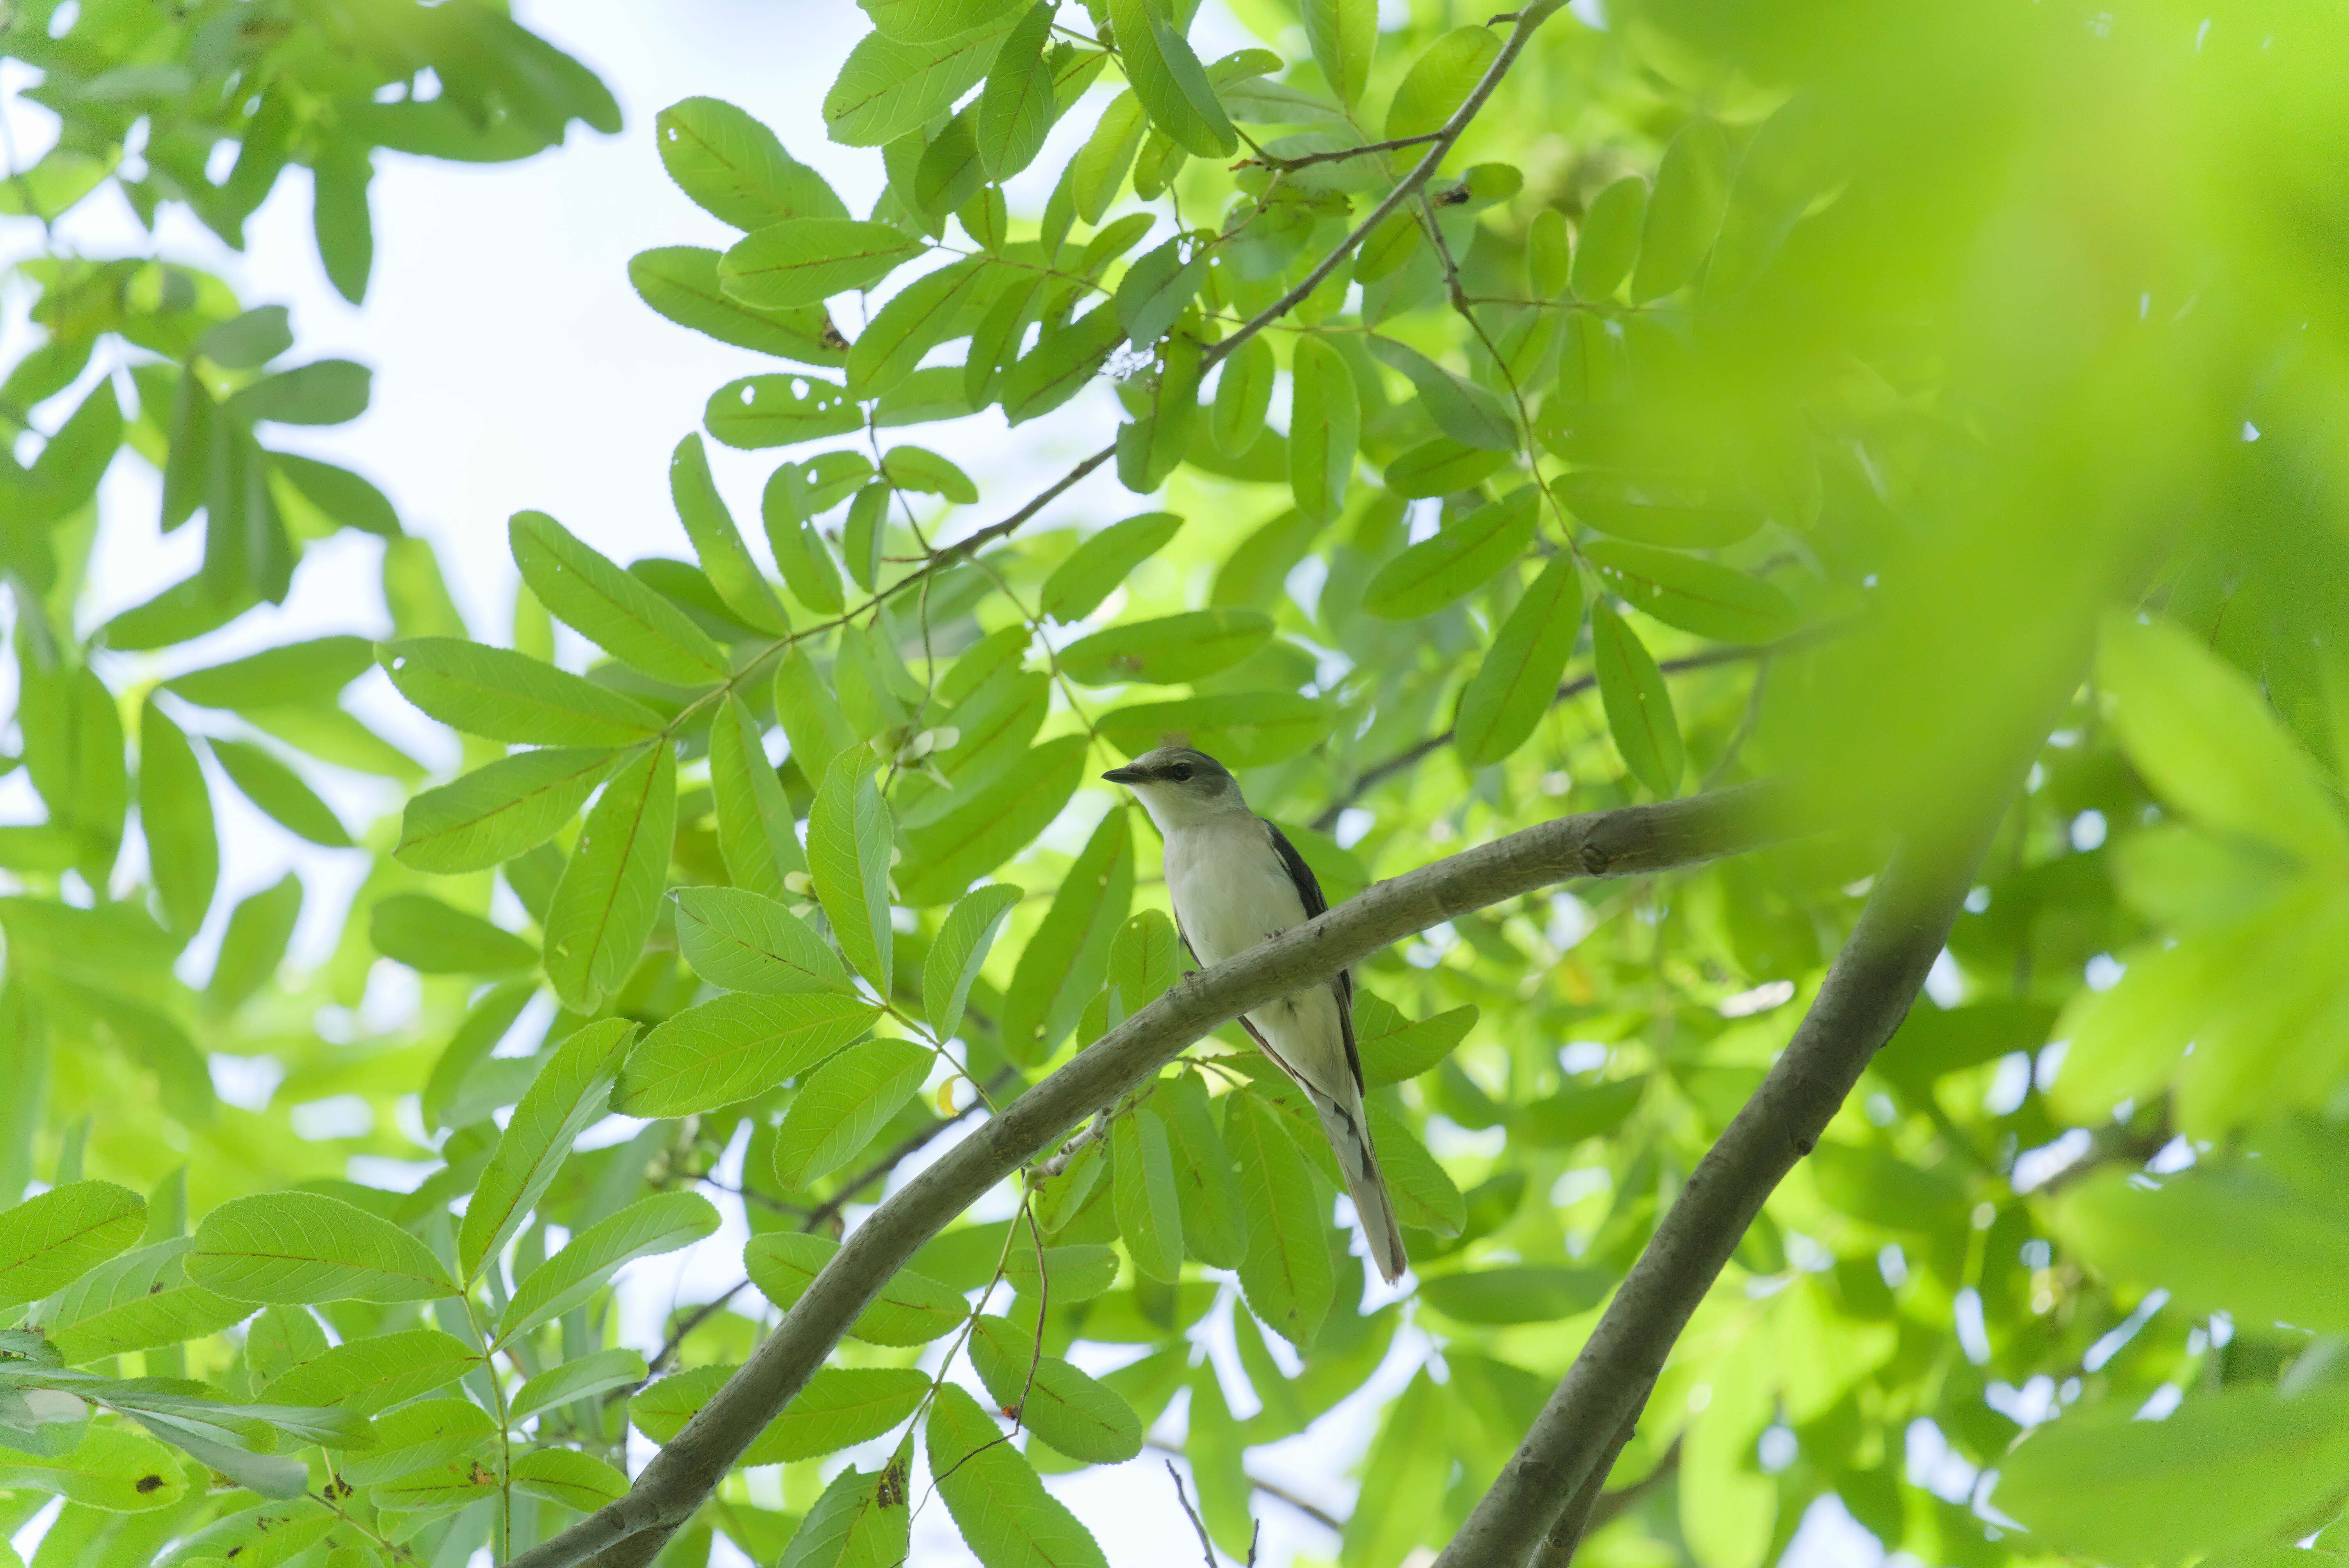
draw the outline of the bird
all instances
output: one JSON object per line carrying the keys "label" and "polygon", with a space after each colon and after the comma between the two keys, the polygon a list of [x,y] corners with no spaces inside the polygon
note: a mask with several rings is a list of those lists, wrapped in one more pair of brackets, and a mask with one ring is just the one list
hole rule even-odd
{"label": "bird", "polygon": [[[1133,790],[1163,835],[1164,876],[1180,936],[1198,965],[1210,967],[1326,912],[1327,903],[1313,872],[1280,829],[1250,810],[1231,770],[1215,758],[1190,747],[1169,745],[1149,751],[1101,777]],[[1395,1211],[1376,1157],[1364,1111],[1363,1085],[1351,1015],[1352,984],[1350,972],[1341,969],[1332,978],[1261,1005],[1240,1020],[1264,1054],[1299,1086],[1318,1113],[1363,1230],[1371,1258],[1387,1284],[1399,1280],[1408,1263]]]}

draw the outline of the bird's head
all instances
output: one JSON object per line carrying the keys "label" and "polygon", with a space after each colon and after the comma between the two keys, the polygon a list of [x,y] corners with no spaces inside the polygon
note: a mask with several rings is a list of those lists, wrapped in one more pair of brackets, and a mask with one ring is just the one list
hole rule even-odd
{"label": "bird's head", "polygon": [[1218,814],[1247,810],[1237,781],[1230,770],[1211,756],[1189,747],[1165,746],[1143,754],[1126,766],[1102,774],[1105,780],[1132,788],[1162,831]]}

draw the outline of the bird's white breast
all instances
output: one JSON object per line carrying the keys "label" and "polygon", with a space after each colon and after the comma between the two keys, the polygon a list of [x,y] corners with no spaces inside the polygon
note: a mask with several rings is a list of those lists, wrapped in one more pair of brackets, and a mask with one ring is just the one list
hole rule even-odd
{"label": "bird's white breast", "polygon": [[1304,905],[1263,824],[1250,813],[1234,812],[1177,829],[1167,835],[1164,854],[1165,874],[1177,917],[1200,965],[1210,967],[1305,921]]}

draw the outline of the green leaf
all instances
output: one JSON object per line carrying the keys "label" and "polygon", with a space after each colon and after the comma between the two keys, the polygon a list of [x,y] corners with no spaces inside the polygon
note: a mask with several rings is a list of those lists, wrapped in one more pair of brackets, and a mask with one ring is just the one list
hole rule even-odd
{"label": "green leaf", "polygon": [[192,1281],[235,1300],[292,1304],[354,1300],[396,1302],[433,1300],[456,1294],[456,1286],[423,1243],[388,1221],[348,1203],[316,1193],[286,1191],[233,1200],[212,1211],[197,1228],[186,1265]]}
{"label": "green leaf", "polygon": [[833,760],[857,745],[857,738],[842,712],[833,691],[803,654],[794,647],[779,662],[773,688],[778,718],[789,742],[791,758],[804,778],[817,783],[825,778]]}
{"label": "green leaf", "polygon": [[904,882],[903,893],[907,903],[924,905],[946,903],[1018,852],[1058,818],[1085,774],[1087,745],[1083,736],[1061,736],[1026,750],[1022,760],[933,820],[907,832],[912,871]]}
{"label": "green leaf", "polygon": [[1402,453],[1386,466],[1383,478],[1386,488],[1397,495],[1415,499],[1451,495],[1474,490],[1510,463],[1509,452],[1469,447],[1444,437],[1437,437]]}
{"label": "green leaf", "polygon": [[1650,546],[1613,540],[1586,542],[1582,554],[1597,568],[1603,580],[1630,605],[1672,626],[1726,642],[1758,645],[1786,635],[1797,626],[1801,616],[1791,600],[1773,584],[1711,562]]}
{"label": "green leaf", "polygon": [[513,1489],[555,1501],[579,1512],[590,1513],[626,1494],[630,1488],[627,1475],[601,1459],[575,1449],[553,1448],[532,1450],[515,1459],[509,1472]]}
{"label": "green leaf", "polygon": [[[378,1447],[343,1460],[336,1468],[341,1477],[356,1485],[370,1487],[433,1465],[444,1465],[485,1454],[492,1449],[499,1428],[487,1411],[460,1398],[420,1400],[375,1418]],[[554,1371],[524,1386],[525,1394],[536,1384],[561,1377],[568,1368]],[[635,1355],[624,1351],[601,1353],[574,1366],[598,1362],[604,1357]],[[512,1408],[518,1421],[525,1413],[518,1397]]]}
{"label": "green leaf", "polygon": [[1089,615],[1146,560],[1162,550],[1183,526],[1183,518],[1169,511],[1146,512],[1114,523],[1089,536],[1046,580],[1040,599],[1042,613],[1063,624],[1079,621]]}
{"label": "green leaf", "polygon": [[304,499],[333,523],[389,540],[403,536],[396,509],[378,488],[360,475],[336,465],[289,453],[271,452],[271,466]]}
{"label": "green leaf", "polygon": [[498,742],[613,748],[648,739],[661,730],[661,719],[632,698],[518,653],[452,638],[429,637],[381,645],[378,656],[395,686],[415,707],[452,727]]}
{"label": "green leaf", "polygon": [[916,44],[942,43],[988,25],[1002,23],[1008,13],[1016,9],[1026,0],[857,0],[881,35],[892,39]]}
{"label": "green leaf", "polygon": [[984,1568],[1106,1568],[1106,1561],[1090,1532],[1047,1491],[1026,1458],[1003,1442],[996,1423],[964,1388],[949,1384],[940,1386],[926,1423],[927,1455],[936,1487],[964,1539]]}
{"label": "green leaf", "polygon": [[973,1365],[999,1408],[1018,1411],[1019,1423],[1059,1453],[1091,1463],[1118,1463],[1135,1457],[1143,1447],[1143,1425],[1134,1411],[1117,1393],[1060,1357],[1040,1354],[1035,1336],[1004,1318],[984,1315],[976,1320],[969,1346]]}
{"label": "green leaf", "polygon": [[1156,1101],[1162,1109],[1171,1142],[1185,1250],[1211,1268],[1237,1268],[1246,1255],[1247,1235],[1230,1152],[1214,1121],[1205,1084],[1198,1073],[1187,1072],[1159,1085]]}
{"label": "green leaf", "polygon": [[1345,1525],[1338,1558],[1342,1568],[1396,1568],[1435,1531],[1450,1474],[1452,1450],[1460,1439],[1446,1431],[1444,1392],[1423,1367],[1386,1410],[1380,1432],[1366,1459],[1361,1499]]}
{"label": "green leaf", "polygon": [[2349,1304],[2328,1286],[2349,1259],[2349,1218],[2338,1205],[2296,1191],[2252,1169],[2197,1169],[2165,1179],[2157,1189],[2136,1184],[2144,1179],[2118,1171],[2101,1171],[2056,1197],[2051,1224],[2065,1244],[2110,1277],[2169,1290],[2189,1306],[2228,1309],[2240,1325],[2262,1330],[2274,1322],[2321,1334],[2341,1332],[2349,1323]]}
{"label": "green leaf", "polygon": [[1186,613],[1117,625],[1078,640],[1061,651],[1058,661],[1065,676],[1085,685],[1186,683],[1225,668],[1254,654],[1270,641],[1273,629],[1270,617],[1258,611],[1226,608]]}
{"label": "green leaf", "polygon": [[[590,1398],[616,1388],[643,1383],[648,1371],[643,1355],[633,1349],[616,1346],[558,1364],[525,1382],[509,1400],[509,1420],[518,1423],[533,1415],[575,1400]],[[484,1415],[482,1429],[485,1435],[495,1429]],[[466,1409],[479,1410],[468,1403]]]}
{"label": "green leaf", "polygon": [[[909,1268],[895,1272],[848,1330],[850,1336],[873,1344],[903,1347],[929,1343],[958,1330],[969,1316],[969,1305],[959,1292]],[[744,1249],[744,1267],[753,1284],[780,1310],[789,1310],[838,1250],[839,1243],[826,1237],[791,1232],[771,1232],[752,1237]]]}
{"label": "green leaf", "polygon": [[1151,0],[1107,0],[1107,12],[1118,41],[1121,62],[1133,93],[1153,123],[1189,152],[1202,158],[1230,158],[1237,149],[1237,135],[1199,60],[1182,34]]}
{"label": "green leaf", "polygon": [[1000,398],[1007,419],[1015,426],[1052,411],[1074,397],[1097,372],[1125,335],[1112,302],[1104,302],[1068,325],[1043,332],[1034,347],[1006,371],[1001,383]]}
{"label": "green leaf", "polygon": [[1518,445],[1515,422],[1495,393],[1454,376],[1419,352],[1392,339],[1372,335],[1367,343],[1373,358],[1407,377],[1418,394],[1420,404],[1444,436],[1465,447],[1513,453]]}
{"label": "green leaf", "polygon": [[1006,918],[1024,896],[1023,889],[998,882],[977,888],[957,902],[931,945],[925,967],[923,998],[925,1017],[938,1039],[950,1039],[958,1029],[969,990],[979,974]]}
{"label": "green leaf", "polygon": [[140,1241],[145,1226],[146,1203],[136,1192],[105,1181],[83,1180],[58,1186],[0,1212],[0,1306],[16,1306],[50,1295]]}
{"label": "green leaf", "polygon": [[809,1076],[794,1096],[775,1137],[775,1169],[778,1181],[788,1190],[798,1191],[848,1161],[918,1091],[934,1058],[929,1051],[909,1041],[883,1037],[840,1052]]}
{"label": "green leaf", "polygon": [[232,415],[247,422],[272,421],[301,425],[335,425],[355,419],[367,408],[371,373],[366,366],[344,359],[319,360],[260,378],[232,396],[223,406]]}
{"label": "green leaf", "polygon": [[[917,1408],[930,1387],[929,1375],[914,1368],[845,1368],[827,1367],[818,1371],[736,1463],[748,1467],[812,1459],[878,1437],[904,1422]],[[663,1378],[630,1399],[629,1418],[638,1429],[657,1442],[667,1443],[719,1388],[736,1368],[719,1364]]]}
{"label": "green leaf", "polygon": [[478,916],[456,909],[425,893],[400,893],[378,899],[369,911],[369,939],[376,951],[424,975],[502,975],[530,969],[538,962],[538,952],[527,941]]}
{"label": "green leaf", "polygon": [[[785,584],[802,603],[823,613],[837,613],[843,605],[839,570],[812,521],[819,508],[812,505],[802,465],[786,463],[775,470],[762,494],[762,521]],[[795,646],[786,652],[785,659],[805,663],[805,655]]]}
{"label": "green leaf", "polygon": [[1263,766],[1294,758],[1330,739],[1336,718],[1336,708],[1329,701],[1284,691],[1230,694],[1121,707],[1096,719],[1097,732],[1130,758],[1180,738],[1237,768]]}
{"label": "green leaf", "polygon": [[1422,1301],[1462,1323],[1484,1325],[1508,1325],[1553,1322],[1582,1315],[1603,1302],[1617,1283],[1613,1275],[1602,1270],[1542,1265],[1510,1265],[1423,1279],[1418,1289]]}
{"label": "green leaf", "polygon": [[904,286],[879,308],[849,350],[847,385],[852,395],[860,398],[876,397],[905,382],[930,349],[975,327],[974,314],[988,307],[1001,286],[1001,269],[986,258],[970,258],[926,273]]}
{"label": "green leaf", "polygon": [[1513,608],[1462,696],[1455,721],[1456,743],[1463,761],[1472,767],[1502,761],[1524,744],[1556,698],[1559,681],[1579,635],[1582,607],[1580,579],[1572,556],[1562,552],[1553,557]]}
{"label": "green leaf", "polygon": [[1195,338],[1180,334],[1165,337],[1159,345],[1156,375],[1137,379],[1140,391],[1130,393],[1137,418],[1118,431],[1117,471],[1121,483],[1139,495],[1152,493],[1161,488],[1190,451],[1198,407],[1197,392],[1204,363],[1204,349]]}
{"label": "green leaf", "polygon": [[605,748],[552,748],[518,753],[487,764],[449,784],[417,793],[408,802],[394,857],[411,869],[448,875],[486,870],[543,844],[569,821],[622,755]]}
{"label": "green leaf", "polygon": [[719,388],[706,404],[704,422],[710,434],[727,445],[746,450],[776,448],[857,432],[864,427],[863,413],[839,385],[814,377],[771,374],[740,378]]}
{"label": "green leaf", "polygon": [[543,512],[519,511],[511,519],[509,533],[512,555],[523,579],[547,611],[618,658],[659,680],[689,686],[724,680],[732,672],[723,651],[673,603],[584,543]]}
{"label": "green leaf", "polygon": [[213,756],[241,792],[274,820],[300,838],[326,848],[351,848],[354,843],[337,816],[296,773],[268,751],[253,743],[214,738],[208,742]]}
{"label": "green leaf", "polygon": [[139,801],[141,830],[146,838],[150,876],[164,919],[171,931],[190,938],[202,927],[216,890],[219,868],[218,839],[208,784],[191,745],[179,727],[149,698],[140,705]]}
{"label": "green leaf", "polygon": [[638,1258],[677,1252],[715,1233],[720,1217],[707,1199],[688,1191],[652,1193],[588,1227],[522,1280],[499,1320],[492,1349],[585,1302],[625,1264]]}
{"label": "green leaf", "polygon": [[1003,1260],[1003,1275],[1021,1295],[1041,1295],[1040,1284],[1050,1284],[1050,1298],[1064,1303],[1094,1298],[1118,1281],[1118,1253],[1083,1241],[1072,1246],[1044,1246],[1043,1271],[1040,1275],[1035,1249],[1030,1246],[1013,1246]]}
{"label": "green leaf", "polygon": [[679,946],[688,964],[705,979],[728,990],[781,995],[814,992],[850,992],[848,975],[833,952],[781,903],[733,887],[679,888],[675,893]]}
{"label": "green leaf", "polygon": [[978,490],[959,467],[936,453],[918,447],[898,445],[884,454],[880,470],[886,482],[899,491],[936,494],[956,504],[971,504],[978,500]]}
{"label": "green leaf", "polygon": [[684,1009],[657,1025],[629,1055],[614,1095],[614,1107],[626,1115],[652,1118],[698,1114],[750,1099],[822,1063],[870,1028],[878,1010],[851,994],[829,991],[787,995],[731,995]]}
{"label": "green leaf", "polygon": [[1174,985],[1180,976],[1179,935],[1174,922],[1159,910],[1148,909],[1138,912],[1121,927],[1111,947],[1110,980],[1118,989],[1123,1008],[1129,1015],[1154,1001]]}
{"label": "green leaf", "polygon": [[1271,346],[1259,335],[1244,342],[1223,360],[1211,415],[1210,436],[1216,449],[1228,457],[1239,457],[1250,449],[1265,430],[1278,366]]}
{"label": "green leaf", "polygon": [[1372,614],[1387,619],[1408,620],[1429,614],[1479,587],[1522,557],[1533,543],[1538,518],[1539,490],[1527,484],[1500,500],[1486,503],[1463,516],[1447,519],[1433,536],[1402,551],[1379,570],[1363,591],[1363,607]]}
{"label": "green leaf", "polygon": [[836,757],[826,770],[810,812],[807,851],[813,887],[845,956],[885,996],[891,994],[895,934],[890,923],[889,868],[895,841],[888,809],[871,779],[871,754],[860,751]]}
{"label": "green leaf", "polygon": [[1114,98],[1069,166],[1065,176],[1077,215],[1089,224],[1099,224],[1113,201],[1142,142],[1147,123],[1141,102],[1129,91]]}
{"label": "green leaf", "polygon": [[879,147],[924,127],[951,107],[982,77],[999,52],[1002,36],[1012,27],[1021,8],[1019,0],[1006,0],[993,19],[961,33],[905,43],[878,32],[858,41],[823,101],[822,111],[832,140],[845,146]]}
{"label": "green leaf", "polygon": [[573,1143],[586,1128],[605,1114],[611,1088],[636,1026],[627,1018],[607,1018],[581,1027],[558,1044],[523,1097],[501,1136],[465,1212],[459,1234],[459,1256],[465,1279],[470,1282],[517,1232],[571,1153]]}
{"label": "green leaf", "polygon": [[1655,188],[1647,204],[1637,270],[1632,278],[1631,299],[1641,304],[1671,294],[1694,278],[1717,234],[1727,202],[1732,153],[1719,122],[1701,117],[1683,126],[1668,147],[1659,167]]}
{"label": "green leaf", "polygon": [[1611,735],[1630,770],[1661,799],[1675,795],[1685,763],[1682,738],[1671,697],[1654,661],[1636,634],[1603,600],[1594,600],[1589,606],[1596,672]]}
{"label": "green leaf", "polygon": [[2112,1563],[2170,1562],[2184,1556],[2262,1543],[2315,1517],[2349,1470],[2349,1388],[2324,1383],[2286,1396],[2264,1382],[2189,1396],[2175,1412],[2158,1421],[2129,1419],[2127,1405],[2073,1411],[2035,1429],[2001,1460],[1992,1505],[2026,1526],[2053,1550]]}
{"label": "green leaf", "polygon": [[668,107],[656,117],[656,141],[665,169],[679,188],[703,209],[735,228],[750,231],[797,217],[845,218],[847,211],[819,173],[790,158],[771,129],[740,108],[716,98],[696,96]]}
{"label": "green leaf", "polygon": [[[880,577],[888,511],[894,490],[886,483],[875,482],[863,489],[853,500],[841,532],[841,551],[854,582],[868,593],[875,590]],[[848,635],[854,628],[843,630],[843,643],[854,640]]]}
{"label": "green leaf", "polygon": [[2113,702],[2114,723],[2130,760],[2159,796],[2190,818],[2282,849],[2314,866],[2339,866],[2349,851],[2339,808],[2327,798],[2306,757],[2270,710],[2249,678],[2202,647],[2180,628],[2168,622],[2141,624],[2116,614],[2102,627],[2097,677]]}
{"label": "green leaf", "polygon": [[217,365],[229,369],[255,369],[294,347],[286,306],[274,305],[250,310],[205,330],[196,340],[195,350]]}
{"label": "green leaf", "polygon": [[1206,251],[1186,236],[1178,235],[1141,257],[1128,268],[1113,296],[1113,304],[1130,342],[1139,346],[1153,344],[1164,335],[1196,296],[1206,278],[1208,260]]}
{"label": "green leaf", "polygon": [[834,1477],[812,1508],[782,1554],[777,1568],[892,1568],[906,1560],[910,1532],[905,1479],[895,1460],[889,1471],[867,1473],[849,1467]]}
{"label": "green leaf", "polygon": [[716,809],[719,846],[730,877],[740,888],[771,898],[782,892],[786,877],[805,872],[805,861],[795,832],[793,814],[775,767],[768,761],[760,728],[739,696],[729,695],[723,710],[713,717],[709,747],[710,785]]}
{"label": "green leaf", "polygon": [[167,1447],[142,1434],[92,1425],[71,1453],[57,1457],[35,1456],[0,1447],[0,1487],[30,1488],[65,1497],[69,1502],[110,1512],[128,1512],[169,1508],[180,1502],[187,1489],[181,1464]]}
{"label": "green leaf", "polygon": [[1358,990],[1355,1000],[1355,1024],[1364,1086],[1371,1089],[1420,1076],[1448,1057],[1477,1021],[1478,1009],[1473,1006],[1457,1007],[1423,1020],[1412,1021],[1374,995]]}
{"label": "green leaf", "polygon": [[719,279],[719,252],[703,247],[670,246],[641,252],[629,262],[629,281],[647,305],[672,322],[732,346],[812,366],[831,367],[843,365],[846,346],[820,304],[772,311],[757,308],[725,293]]}
{"label": "green leaf", "polygon": [[715,485],[699,435],[688,433],[672,453],[669,472],[672,500],[705,573],[728,610],[754,630],[780,636],[791,633],[790,620],[744,543],[743,539]]}
{"label": "green leaf", "polygon": [[240,901],[228,915],[228,930],[221,933],[221,955],[212,961],[212,978],[204,982],[204,1011],[224,1017],[274,979],[301,914],[301,879],[290,872],[278,882]]}
{"label": "green leaf", "polygon": [[1377,0],[1305,0],[1300,9],[1309,47],[1323,76],[1342,104],[1350,109],[1358,104],[1368,80],[1379,34]]}
{"label": "green leaf", "polygon": [[1145,1276],[1164,1282],[1179,1278],[1184,1253],[1184,1235],[1174,1167],[1164,1121],[1148,1107],[1139,1107],[1116,1120],[1112,1129],[1113,1198],[1119,1226],[1138,1270]]}
{"label": "green leaf", "polygon": [[1311,1346],[1335,1298],[1335,1280],[1330,1258],[1329,1206],[1302,1152],[1272,1109],[1251,1092],[1228,1095],[1224,1137],[1238,1165],[1241,1208],[1247,1234],[1247,1249],[1238,1269],[1247,1305],[1260,1321],[1302,1352]]}
{"label": "green leaf", "polygon": [[605,788],[589,814],[553,895],[545,921],[543,944],[546,975],[558,997],[575,1011],[592,1013],[626,978],[653,925],[670,859],[676,816],[676,758],[667,745],[655,745],[622,769]]}
{"label": "green leaf", "polygon": [[1317,335],[1300,337],[1294,351],[1288,445],[1290,482],[1299,511],[1325,522],[1335,517],[1342,507],[1360,438],[1361,418],[1360,397],[1351,371],[1340,352]]}
{"label": "green leaf", "polygon": [[1467,26],[1443,35],[1420,54],[1397,88],[1387,115],[1383,137],[1388,139],[1423,135],[1438,130],[1465,101],[1501,49],[1501,38],[1489,27]]}
{"label": "green leaf", "polygon": [[1584,523],[1601,531],[1645,544],[1678,549],[1710,548],[1735,543],[1755,533],[1764,520],[1759,512],[1725,508],[1671,504],[1647,500],[1636,487],[1627,488],[1619,477],[1587,471],[1565,475],[1553,483],[1554,493]]}
{"label": "green leaf", "polygon": [[372,1416],[444,1387],[481,1365],[481,1356],[453,1336],[436,1329],[413,1329],[353,1338],[274,1379],[260,1392],[263,1402],[318,1407],[337,1406],[360,1415]]}
{"label": "green leaf", "polygon": [[1044,65],[1044,49],[1050,37],[1054,8],[1045,4],[1030,7],[1004,38],[994,59],[978,106],[976,130],[978,153],[988,180],[999,182],[1023,170],[1039,153],[1058,113],[1052,80]]}
{"label": "green leaf", "polygon": [[1113,810],[1102,820],[1065,874],[1044,919],[1020,955],[1005,994],[999,1030],[1005,1055],[1017,1065],[1042,1061],[1075,1025],[1079,1014],[1102,982],[1115,934],[1126,917],[1134,885],[1134,857],[1128,813]]}
{"label": "green leaf", "polygon": [[719,265],[719,284],[728,294],[761,308],[775,309],[819,304],[837,294],[872,287],[925,249],[920,241],[890,225],[842,218],[795,218],[754,230],[725,253]]}
{"label": "green leaf", "polygon": [[296,642],[181,675],[163,683],[163,689],[196,706],[237,710],[332,699],[347,686],[374,665],[374,645],[358,636],[339,635]]}
{"label": "green leaf", "polygon": [[1572,262],[1570,283],[1574,294],[1588,301],[1613,297],[1630,273],[1639,248],[1647,199],[1646,184],[1637,176],[1626,176],[1609,184],[1593,199],[1583,218]]}

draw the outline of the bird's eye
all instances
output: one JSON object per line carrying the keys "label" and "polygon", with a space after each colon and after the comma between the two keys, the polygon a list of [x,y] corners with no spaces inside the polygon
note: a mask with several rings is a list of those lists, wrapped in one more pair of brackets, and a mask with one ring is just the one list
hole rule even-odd
{"label": "bird's eye", "polygon": [[1171,767],[1168,770],[1170,777],[1176,781],[1188,781],[1193,776],[1193,767],[1186,763],[1178,763]]}

